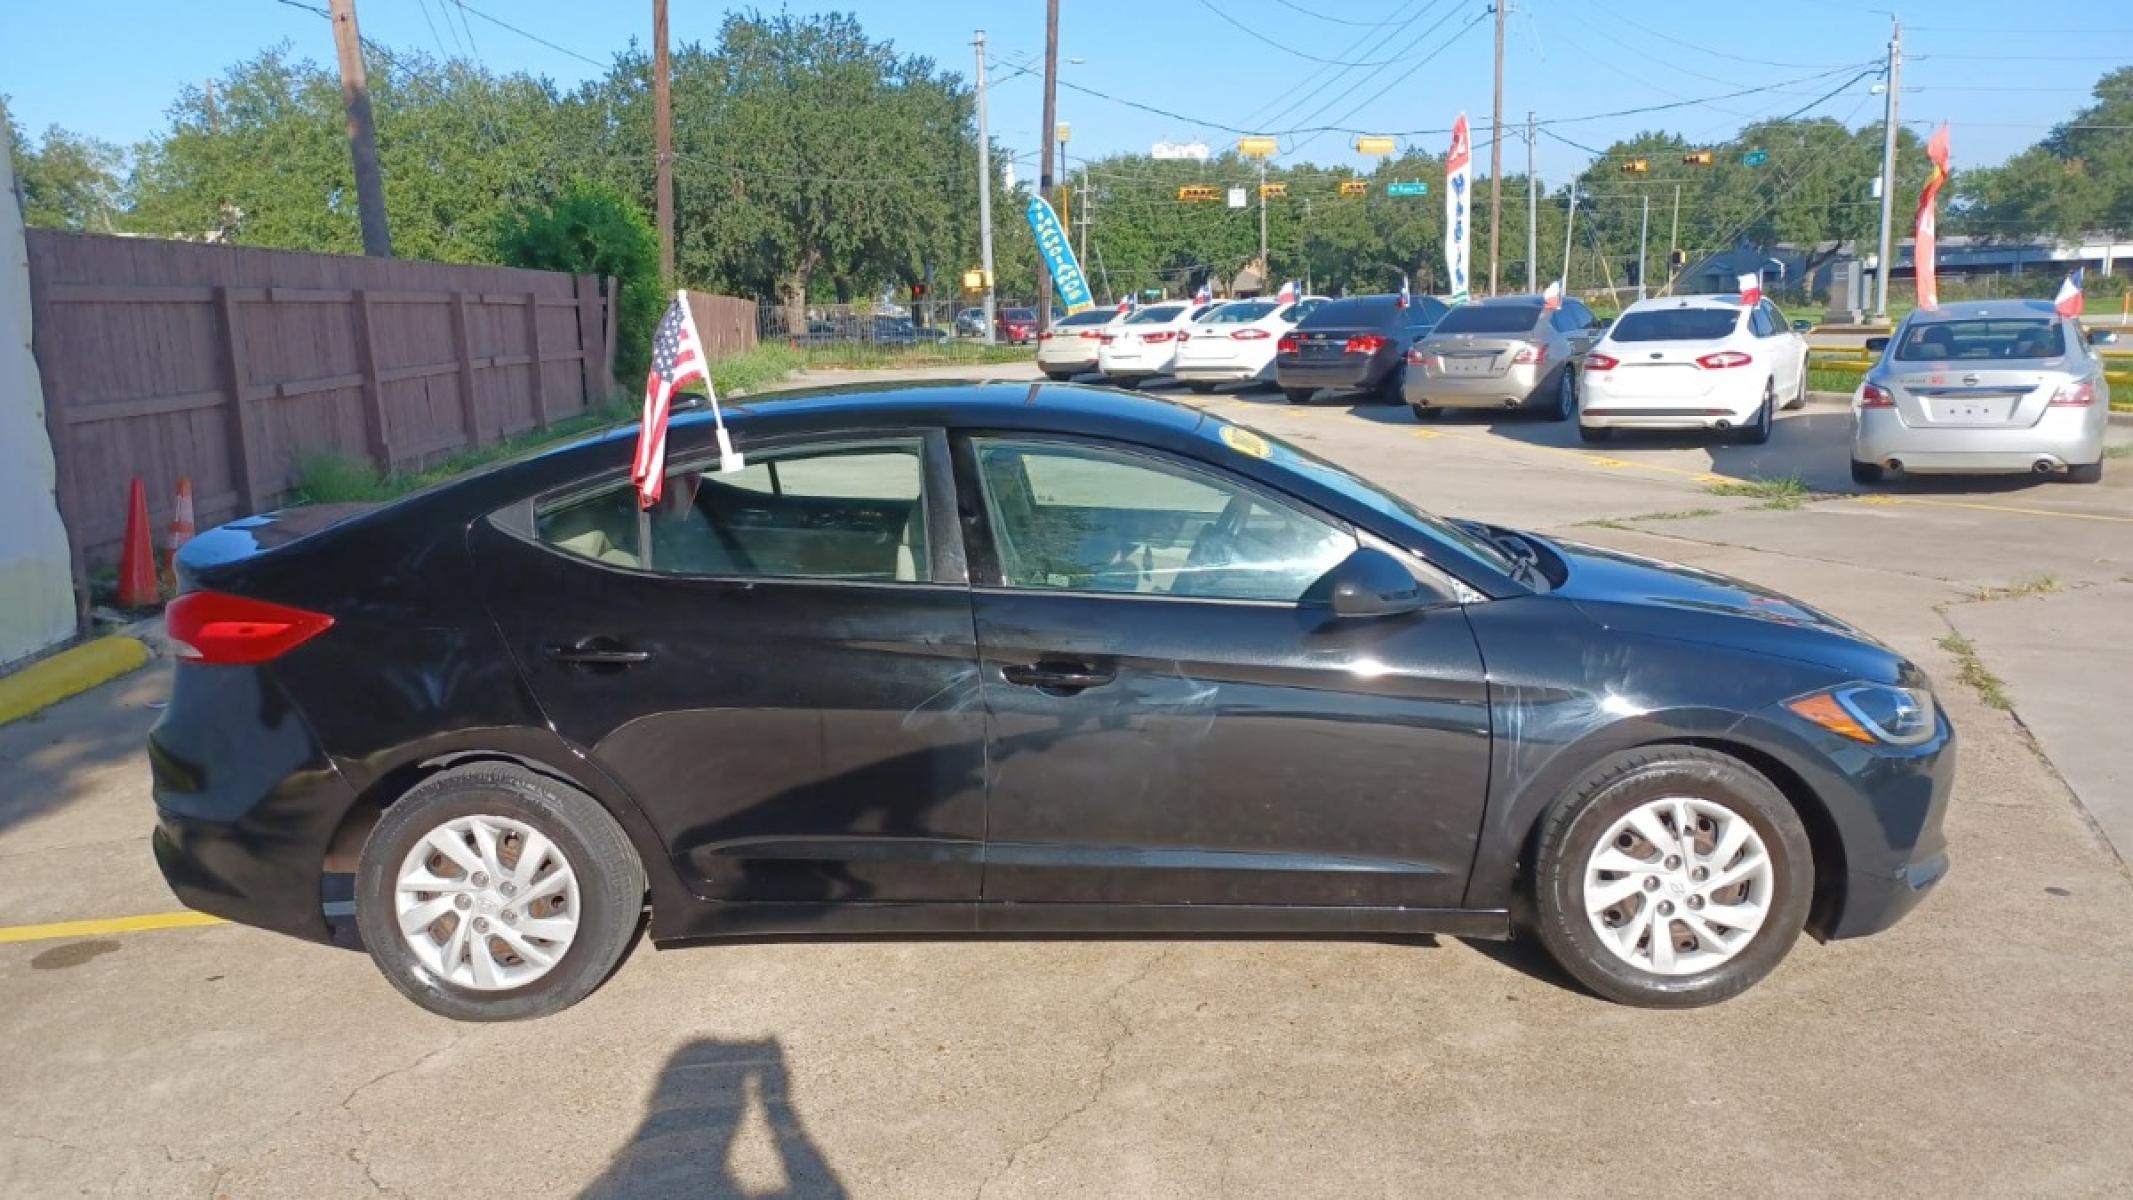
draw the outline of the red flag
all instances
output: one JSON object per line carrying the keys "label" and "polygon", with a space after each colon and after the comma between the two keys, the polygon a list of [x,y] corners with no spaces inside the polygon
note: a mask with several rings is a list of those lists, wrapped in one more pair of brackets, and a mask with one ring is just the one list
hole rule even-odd
{"label": "red flag", "polygon": [[1758,305],[1762,296],[1760,271],[1740,274],[1737,278],[1736,284],[1740,295],[1740,302],[1743,307],[1754,307]]}
{"label": "red flag", "polygon": [[659,502],[663,488],[667,432],[674,391],[692,381],[705,378],[705,354],[683,291],[679,291],[655,331],[647,388],[632,473],[642,508],[649,509]]}
{"label": "red flag", "polygon": [[1934,167],[1922,190],[1914,226],[1914,258],[1918,307],[1929,310],[1938,309],[1935,273],[1935,240],[1937,229],[1936,199],[1939,191],[1947,179],[1950,154],[1948,125],[1944,122],[1929,140],[1925,150]]}

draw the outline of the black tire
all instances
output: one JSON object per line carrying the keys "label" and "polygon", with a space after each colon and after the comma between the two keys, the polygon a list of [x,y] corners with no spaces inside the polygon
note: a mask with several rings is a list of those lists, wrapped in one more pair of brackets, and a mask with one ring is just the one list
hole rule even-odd
{"label": "black tire", "polygon": [[1063,373],[1047,369],[1043,372],[1048,379],[1055,382],[1063,382],[1070,381],[1076,373],[1071,371]]}
{"label": "black tire", "polygon": [[1753,421],[1738,428],[1735,439],[1742,445],[1763,445],[1769,442],[1772,433],[1776,403],[1773,381],[1766,385],[1766,392]]}
{"label": "black tire", "polygon": [[1853,459],[1850,463],[1851,478],[1854,483],[1863,485],[1876,484],[1883,481],[1886,469],[1880,464]]}
{"label": "black tire", "polygon": [[[453,768],[427,778],[390,806],[365,840],[355,880],[356,917],[366,948],[386,979],[417,1004],[440,1015],[463,1021],[509,1021],[547,1016],[571,1006],[600,986],[618,967],[638,936],[646,889],[644,868],[633,845],[615,820],[596,800],[560,781],[513,764],[486,762]],[[402,938],[395,909],[397,876],[403,860],[429,833],[447,820],[474,815],[506,817],[527,824],[549,839],[578,879],[578,928],[562,956],[547,973],[515,989],[486,991],[437,978]]]}
{"label": "black tire", "polygon": [[1795,411],[1803,408],[1809,403],[1808,373],[1804,368],[1801,373],[1800,382],[1795,395],[1787,401],[1784,407],[1786,411]]}
{"label": "black tire", "polygon": [[1190,381],[1187,386],[1196,394],[1208,394],[1215,391],[1217,384],[1212,382],[1202,381]]}
{"label": "black tire", "polygon": [[1592,426],[1579,422],[1578,431],[1581,441],[1588,443],[1597,443],[1604,442],[1610,439],[1614,431],[1611,427]]}
{"label": "black tire", "polygon": [[1379,404],[1397,404],[1404,403],[1404,390],[1405,364],[1404,359],[1393,367],[1371,392],[1372,398]]}
{"label": "black tire", "polygon": [[2103,472],[2103,464],[2101,460],[2091,464],[2069,465],[2065,473],[2065,480],[2070,483],[2093,484],[2101,481]]}
{"label": "black tire", "polygon": [[[1796,943],[1811,906],[1815,877],[1811,844],[1795,809],[1768,779],[1737,758],[1701,747],[1654,745],[1618,753],[1601,761],[1555,803],[1543,820],[1536,843],[1531,894],[1533,924],[1552,957],[1580,983],[1606,999],[1643,1008],[1687,1008],[1717,1003],[1743,992],[1772,971]],[[1761,839],[1771,865],[1770,907],[1764,922],[1732,958],[1699,973],[1674,976],[1640,969],[1603,945],[1583,902],[1585,867],[1598,842],[1618,819],[1648,800],[1681,795],[1716,804],[1741,817]]]}
{"label": "black tire", "polygon": [[1107,382],[1112,386],[1127,390],[1137,390],[1147,377],[1139,377],[1121,376],[1119,377],[1107,377]]}
{"label": "black tire", "polygon": [[1561,422],[1573,419],[1577,412],[1575,373],[1567,364],[1560,372],[1554,403],[1543,412],[1545,419],[1554,422]]}
{"label": "black tire", "polygon": [[1280,390],[1290,404],[1301,405],[1310,403],[1317,390],[1313,388],[1293,388],[1285,387]]}
{"label": "black tire", "polygon": [[1417,404],[1410,406],[1418,421],[1427,422],[1436,422],[1441,420],[1445,410],[1438,407]]}

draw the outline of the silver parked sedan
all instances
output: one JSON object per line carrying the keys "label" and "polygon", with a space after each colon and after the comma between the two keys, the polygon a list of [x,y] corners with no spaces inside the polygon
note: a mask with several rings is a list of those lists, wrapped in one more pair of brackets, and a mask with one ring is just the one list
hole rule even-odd
{"label": "silver parked sedan", "polygon": [[2105,330],[2085,336],[2078,323],[2041,301],[1992,301],[1911,313],[1889,338],[1868,339],[1867,349],[1881,351],[1881,359],[1866,375],[1853,399],[1852,478],[1861,484],[1879,481],[1890,471],[1912,474],[2022,473],[2061,474],[2072,482],[2097,482],[2101,477],[2109,398],[2103,363],[2090,346],[2114,340]]}
{"label": "silver parked sedan", "polygon": [[1601,323],[1581,302],[1566,299],[1559,308],[1548,308],[1541,295],[1512,295],[1483,299],[1452,309],[1408,354],[1403,396],[1419,419],[1432,419],[1448,408],[1529,409],[1551,420],[1566,420],[1576,414],[1576,360],[1600,337]]}

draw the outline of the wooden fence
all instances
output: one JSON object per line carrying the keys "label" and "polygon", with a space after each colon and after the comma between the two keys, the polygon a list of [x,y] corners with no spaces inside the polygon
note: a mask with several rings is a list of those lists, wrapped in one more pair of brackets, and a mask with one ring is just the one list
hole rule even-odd
{"label": "wooden fence", "polygon": [[145,479],[159,545],[180,476],[192,480],[200,529],[274,506],[304,456],[328,450],[392,468],[411,468],[547,424],[605,402],[613,391],[614,313],[598,278],[532,270],[339,256],[30,230],[28,236],[34,334],[58,476],[58,501],[74,547],[78,581],[89,562],[114,558],[123,535],[129,479]]}
{"label": "wooden fence", "polygon": [[689,296],[691,312],[708,358],[714,359],[752,349],[758,342],[757,301],[690,291]]}

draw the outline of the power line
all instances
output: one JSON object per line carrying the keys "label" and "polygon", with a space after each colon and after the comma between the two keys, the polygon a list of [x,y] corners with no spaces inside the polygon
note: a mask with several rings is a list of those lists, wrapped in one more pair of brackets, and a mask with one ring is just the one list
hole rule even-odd
{"label": "power line", "polygon": [[1792,63],[1758,59],[1733,54],[1687,41],[1642,24],[1617,11],[1606,14],[1611,18],[1658,38],[1684,48],[1715,57],[1748,64],[1789,69],[1811,69],[1830,66],[1830,64],[1812,64]]}
{"label": "power line", "polygon": [[[1433,51],[1416,62],[1414,67],[1425,65],[1458,42],[1463,35],[1491,16],[1491,12],[1485,11],[1478,14],[1458,29]],[[1406,81],[1403,77],[1396,77],[1366,99],[1338,117],[1335,121],[1346,121],[1374,103],[1393,88]],[[1290,146],[1288,153],[1294,154],[1319,135],[1316,131]],[[1352,87],[1310,114],[1314,117],[1353,91]],[[1424,38],[1445,22],[1441,20],[1424,33]],[[1358,80],[1355,87],[1360,87],[1364,80]],[[1454,13],[1447,13],[1446,20]],[[1475,146],[1476,153],[1482,147]]]}
{"label": "power line", "polygon": [[[469,13],[499,27],[554,51],[603,70],[607,69],[612,63],[599,61],[488,14],[459,0],[453,0],[454,5],[460,10],[462,24]],[[469,45],[473,44],[470,26],[468,32]]]}
{"label": "power line", "polygon": [[1292,56],[1314,62],[1333,66],[1346,67],[1382,66],[1395,60],[1387,59],[1372,62],[1350,62],[1320,57],[1291,47],[1250,27],[1222,10],[1208,0],[1197,0],[1202,6],[1225,22],[1261,42]]}
{"label": "power line", "polygon": [[1273,0],[1274,3],[1306,16],[1333,24],[1363,28],[1385,28],[1400,23],[1392,19],[1374,22],[1354,21],[1319,13],[1287,0]]}

